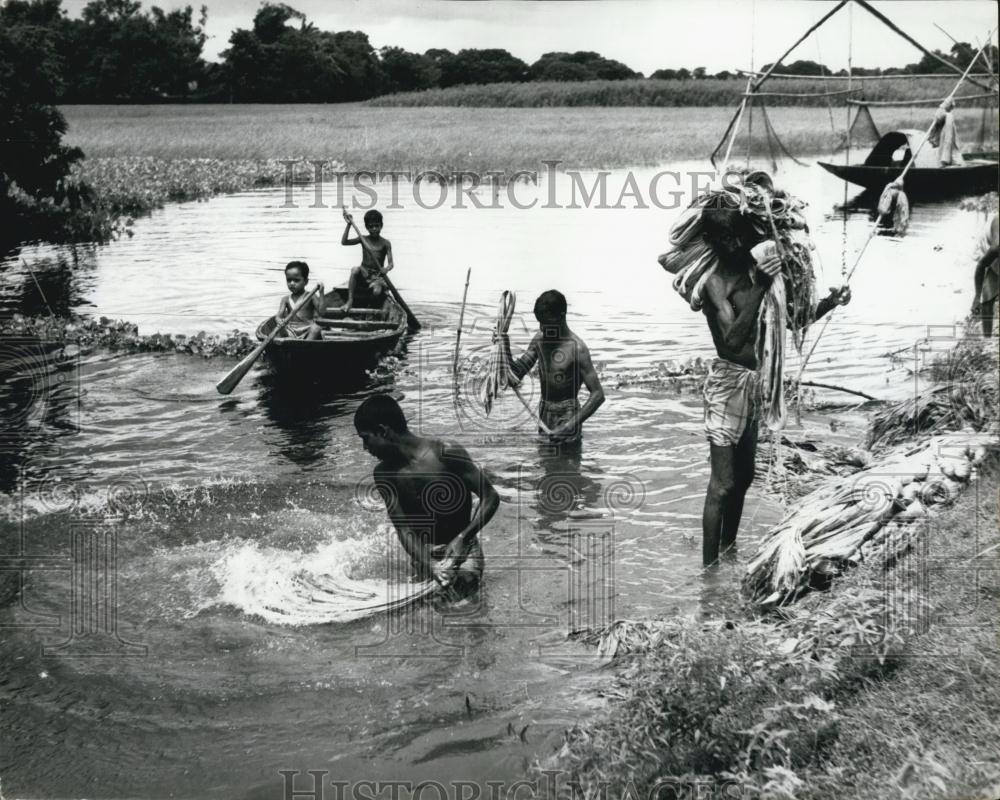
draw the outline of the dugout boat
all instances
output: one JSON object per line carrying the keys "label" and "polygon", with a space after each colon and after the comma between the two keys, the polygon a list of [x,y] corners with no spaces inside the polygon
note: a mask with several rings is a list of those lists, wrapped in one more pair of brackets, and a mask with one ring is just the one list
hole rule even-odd
{"label": "dugout boat", "polygon": [[[374,364],[378,356],[394,348],[407,330],[407,317],[400,305],[387,293],[380,298],[368,298],[345,313],[339,309],[347,300],[347,288],[332,289],[325,296],[327,307],[325,315],[318,320],[323,330],[323,340],[308,340],[280,337],[273,339],[264,351],[269,362],[276,370],[293,373],[313,369],[323,370],[318,376],[328,379],[356,375]],[[275,329],[276,319],[273,315],[257,326],[256,338],[262,341]]]}
{"label": "dugout boat", "polygon": [[[945,167],[939,166],[938,149],[927,143],[919,152],[913,165],[904,177],[904,189],[908,194],[927,198],[978,193],[997,188],[1000,175],[1000,163],[995,159],[975,157],[980,155],[987,156],[993,153],[969,153],[963,157],[963,163]],[[888,132],[880,138],[863,163],[858,165],[840,165],[823,162],[818,162],[825,170],[846,181],[880,193],[886,185],[901,174],[912,153],[917,152],[925,132],[909,129]]]}

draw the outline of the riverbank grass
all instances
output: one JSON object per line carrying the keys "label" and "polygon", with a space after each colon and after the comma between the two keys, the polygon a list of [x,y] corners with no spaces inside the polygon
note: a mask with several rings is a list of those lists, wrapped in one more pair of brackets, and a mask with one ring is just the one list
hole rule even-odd
{"label": "riverbank grass", "polygon": [[[340,164],[344,170],[477,171],[543,170],[542,161],[557,160],[563,169],[623,168],[660,165],[681,161],[707,161],[733,114],[733,107],[654,108],[650,107],[503,108],[377,107],[360,104],[326,105],[77,106],[61,107],[70,125],[66,143],[81,147],[89,158],[215,159],[219,160],[318,159]],[[788,149],[798,156],[832,153],[844,134],[844,116],[832,119],[827,108],[768,108],[769,118]],[[931,115],[927,108],[872,109],[879,130],[907,127],[926,128]],[[958,109],[956,116],[962,141],[974,141],[981,118],[979,109]],[[755,152],[768,153],[762,118],[754,117]],[[744,153],[746,141],[739,137],[734,152]]]}
{"label": "riverbank grass", "polygon": [[957,503],[928,522],[909,558],[889,563],[875,558],[841,580],[833,593],[814,593],[789,610],[783,622],[731,621],[715,624],[668,621],[632,624],[627,632],[619,622],[618,638],[629,643],[606,717],[568,731],[562,749],[538,768],[563,770],[571,779],[562,787],[565,796],[625,797],[629,786],[644,798],[657,787],[671,786],[671,797],[732,796],[826,800],[985,797],[1000,784],[1000,713],[1000,649],[997,616],[1000,585],[996,499],[1000,463],[994,453],[974,485]]}

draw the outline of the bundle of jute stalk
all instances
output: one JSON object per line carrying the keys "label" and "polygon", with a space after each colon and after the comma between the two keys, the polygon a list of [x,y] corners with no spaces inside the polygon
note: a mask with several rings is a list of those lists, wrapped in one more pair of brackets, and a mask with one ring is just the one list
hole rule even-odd
{"label": "bundle of jute stalk", "polygon": [[[794,509],[773,529],[750,561],[743,582],[744,596],[760,606],[771,606],[789,602],[810,588],[814,576],[836,574],[861,559],[863,545],[877,537],[891,520],[895,531],[904,530],[912,522],[926,518],[931,507],[952,502],[986,455],[987,447],[996,444],[996,436],[989,434],[965,432],[933,437],[918,445],[892,451],[879,461],[848,479],[836,478],[800,500]],[[907,533],[897,533],[891,543],[897,548]]]}

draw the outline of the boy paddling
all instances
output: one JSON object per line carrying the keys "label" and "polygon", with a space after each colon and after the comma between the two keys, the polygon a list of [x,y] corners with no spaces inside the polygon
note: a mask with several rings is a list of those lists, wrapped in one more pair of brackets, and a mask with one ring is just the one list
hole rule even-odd
{"label": "boy paddling", "polygon": [[[719,258],[719,266],[705,282],[703,308],[718,356],[711,364],[704,389],[705,429],[710,445],[711,474],[703,512],[703,564],[708,566],[717,562],[720,555],[734,546],[747,491],[754,477],[760,403],[760,376],[758,372],[758,340],[763,333],[758,322],[762,304],[774,278],[781,271],[782,261],[776,253],[756,262],[749,251],[756,237],[749,223],[736,210],[706,209],[701,213],[704,237]],[[835,307],[850,302],[850,288],[834,289],[815,306],[814,318],[819,319]]]}
{"label": "boy paddling", "polygon": [[[355,426],[364,448],[379,461],[373,472],[375,483],[402,545],[408,554],[419,579],[435,578],[441,585],[460,591],[475,587],[483,571],[483,555],[478,535],[499,507],[499,497],[488,478],[460,445],[420,436],[409,431],[406,419],[398,403],[388,395],[376,395],[366,399],[355,413]],[[479,498],[478,507],[472,512],[472,494]]]}
{"label": "boy paddling", "polygon": [[369,235],[360,237],[349,237],[354,217],[344,209],[343,214],[346,224],[341,243],[346,246],[362,245],[362,258],[361,265],[352,269],[348,286],[348,301],[340,310],[350,311],[357,299],[380,298],[387,288],[382,273],[391,271],[394,267],[390,242],[381,236],[383,221],[381,213],[373,209],[365,213],[363,222]]}
{"label": "boy paddling", "polygon": [[[324,285],[319,281],[318,289],[309,302],[299,309],[295,314],[283,327],[288,337],[315,340],[322,340],[322,330],[316,320],[324,315],[325,308]],[[288,263],[285,269],[286,283],[290,293],[281,299],[276,319],[280,319],[288,314],[304,294],[309,275],[309,265],[302,261],[293,261]]]}
{"label": "boy paddling", "polygon": [[[538,362],[541,387],[541,399],[538,409],[539,420],[551,431],[549,435],[553,442],[574,443],[581,439],[581,426],[605,401],[604,391],[592,362],[590,352],[583,340],[569,328],[566,319],[567,305],[565,297],[555,289],[541,294],[536,301],[533,311],[541,329],[533,338],[525,353],[515,360],[511,355],[509,338],[506,334],[502,335],[504,353],[511,373],[516,380],[524,378]],[[581,408],[578,396],[581,386],[587,386],[589,397]]]}

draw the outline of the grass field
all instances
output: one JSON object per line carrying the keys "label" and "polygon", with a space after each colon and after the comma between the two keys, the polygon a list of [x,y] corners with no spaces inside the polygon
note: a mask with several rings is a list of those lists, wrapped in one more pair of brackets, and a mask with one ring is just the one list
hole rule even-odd
{"label": "grass field", "polygon": [[[372,99],[366,104],[381,107],[444,106],[480,107],[630,106],[681,107],[736,106],[746,88],[746,78],[722,79],[707,78],[696,80],[648,80],[504,83],[480,85],[465,85],[388,95]],[[952,76],[944,75],[939,78],[852,81],[851,88],[855,99],[890,100],[942,99],[956,82]],[[849,83],[845,80],[770,80],[762,87],[761,92],[807,95],[846,90]],[[842,103],[843,97],[810,96],[765,98],[767,102],[784,106],[827,107],[829,102]],[[959,95],[983,94],[982,89],[966,83]],[[969,103],[983,103],[981,99]]]}
{"label": "grass field", "polygon": [[[475,171],[538,169],[542,160],[559,159],[565,168],[614,168],[656,165],[678,161],[707,159],[729,121],[734,109],[725,107],[689,108],[624,107],[590,108],[384,108],[358,104],[309,105],[63,106],[69,125],[68,144],[80,146],[89,157],[153,157],[164,159],[264,160],[289,158],[330,159],[349,169]],[[772,108],[767,114],[788,149],[796,155],[830,154],[843,132],[847,112],[842,108]],[[932,112],[927,108],[872,109],[879,130],[901,127],[926,128]],[[979,109],[959,109],[956,115],[963,142],[975,141],[981,118]],[[754,113],[755,139],[763,130],[762,118]],[[767,152],[762,139],[754,143],[756,152]],[[737,139],[737,152],[745,151],[745,139]]]}

